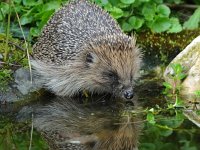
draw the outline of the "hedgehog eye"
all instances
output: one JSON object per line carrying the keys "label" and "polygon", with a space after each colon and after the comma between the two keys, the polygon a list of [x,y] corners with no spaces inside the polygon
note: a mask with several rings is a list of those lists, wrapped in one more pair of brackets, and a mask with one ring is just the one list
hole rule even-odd
{"label": "hedgehog eye", "polygon": [[131,74],[130,79],[131,83],[133,80],[133,76]]}
{"label": "hedgehog eye", "polygon": [[118,73],[116,73],[112,71],[107,71],[109,72],[103,72],[103,76],[112,80],[113,81],[118,81],[118,77],[119,78],[117,74]]}
{"label": "hedgehog eye", "polygon": [[86,62],[91,63],[93,63],[93,57],[91,53],[88,53],[86,56]]}

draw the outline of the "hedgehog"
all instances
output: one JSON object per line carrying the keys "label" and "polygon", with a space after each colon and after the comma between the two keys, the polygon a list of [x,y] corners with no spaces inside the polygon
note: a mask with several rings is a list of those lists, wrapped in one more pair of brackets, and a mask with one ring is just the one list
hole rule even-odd
{"label": "hedgehog", "polygon": [[105,11],[97,5],[86,0],[73,0],[64,6],[53,15],[44,28],[38,40],[33,47],[33,56],[31,63],[37,75],[40,75],[40,80],[44,85],[47,88],[57,95],[60,96],[67,96],[72,97],[83,91],[90,93],[105,94],[105,93],[128,100],[133,98],[135,81],[138,79],[141,60],[141,54],[140,49],[136,44],[136,39],[123,33],[116,21]]}
{"label": "hedgehog", "polygon": [[124,104],[120,102],[108,105],[95,104],[85,105],[79,103],[73,98],[66,98],[56,97],[56,99],[53,99],[53,103],[48,104],[39,108],[39,106],[35,112],[33,122],[34,127],[41,133],[43,137],[47,142],[51,150],[117,150],[138,150],[138,146],[139,136],[141,132],[141,120],[139,117],[139,115],[135,116],[131,113],[129,115],[130,109],[131,111],[139,106],[137,104],[133,106],[129,105],[121,105]]}

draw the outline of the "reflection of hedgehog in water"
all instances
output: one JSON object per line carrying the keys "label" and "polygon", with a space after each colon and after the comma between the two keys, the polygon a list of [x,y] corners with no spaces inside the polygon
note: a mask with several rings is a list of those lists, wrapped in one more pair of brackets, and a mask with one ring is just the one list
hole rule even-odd
{"label": "reflection of hedgehog in water", "polygon": [[37,73],[41,76],[41,78],[45,85],[57,95],[66,96],[72,96],[80,91],[86,90],[92,93],[110,93],[123,98],[130,99],[133,97],[133,85],[138,76],[141,61],[138,47],[136,46],[135,39],[125,35],[117,24],[115,20],[110,17],[109,14],[104,11],[99,7],[85,0],[74,0],[55,13],[44,28],[42,34],[33,48],[33,57],[32,64]]}
{"label": "reflection of hedgehog in water", "polygon": [[49,144],[52,150],[97,150],[137,150],[138,142],[138,135],[139,137],[141,123],[138,123],[139,119],[134,117],[130,114],[124,115],[120,114],[120,112],[129,108],[119,109],[119,106],[117,106],[112,104],[112,109],[108,106],[98,107],[92,106],[92,108],[87,107],[76,103],[74,99],[68,99],[67,101],[64,99],[58,99],[51,105],[45,106],[41,108],[36,112],[34,121],[34,125],[43,135]]}

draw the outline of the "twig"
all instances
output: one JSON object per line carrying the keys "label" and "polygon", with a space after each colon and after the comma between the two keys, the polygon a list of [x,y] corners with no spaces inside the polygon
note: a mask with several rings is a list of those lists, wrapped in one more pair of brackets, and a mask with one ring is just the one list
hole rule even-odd
{"label": "twig", "polygon": [[13,2],[12,3],[13,7],[15,11],[17,18],[20,28],[21,31],[25,42],[26,49],[28,60],[29,69],[31,82],[31,84],[33,80],[32,79],[32,70],[30,61],[30,57],[28,49],[28,43],[27,42],[22,28],[19,17],[15,8],[15,6]]}
{"label": "twig", "polygon": [[32,119],[31,123],[32,121],[31,126],[31,135],[30,139],[29,150],[31,150],[32,144],[33,131],[33,112],[32,114]]}
{"label": "twig", "polygon": [[8,18],[8,22],[6,30],[6,42],[5,46],[4,59],[5,63],[6,62],[8,58],[7,58],[9,54],[8,42],[10,30],[10,25],[11,11],[11,0],[9,0],[9,11]]}
{"label": "twig", "polygon": [[[9,45],[13,45],[17,48],[23,51],[27,51],[25,49],[15,43],[14,43],[10,41],[8,41],[8,42]],[[3,42],[5,40],[0,40],[0,42]]]}
{"label": "twig", "polygon": [[20,65],[15,64],[11,63],[8,63],[0,61],[0,64],[7,64],[13,66],[22,66]]}

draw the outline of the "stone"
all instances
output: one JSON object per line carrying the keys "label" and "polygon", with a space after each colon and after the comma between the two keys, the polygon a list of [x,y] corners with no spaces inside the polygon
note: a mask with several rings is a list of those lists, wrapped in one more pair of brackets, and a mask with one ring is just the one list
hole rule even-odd
{"label": "stone", "polygon": [[29,94],[27,93],[35,91],[41,88],[43,86],[38,82],[36,81],[38,81],[37,78],[38,77],[34,77],[32,81],[31,81],[29,69],[21,68],[19,68],[19,69],[15,71],[14,76],[15,85],[14,86],[24,95]]}
{"label": "stone", "polygon": [[194,95],[194,92],[198,90],[200,90],[200,36],[198,36],[181,52],[175,57],[167,67],[164,73],[164,78],[166,82],[172,83],[172,78],[171,80],[170,75],[175,74],[170,66],[172,64],[180,64],[182,65],[184,69],[184,73],[187,75],[185,79],[180,83],[182,88],[181,93],[181,94],[186,95]]}

